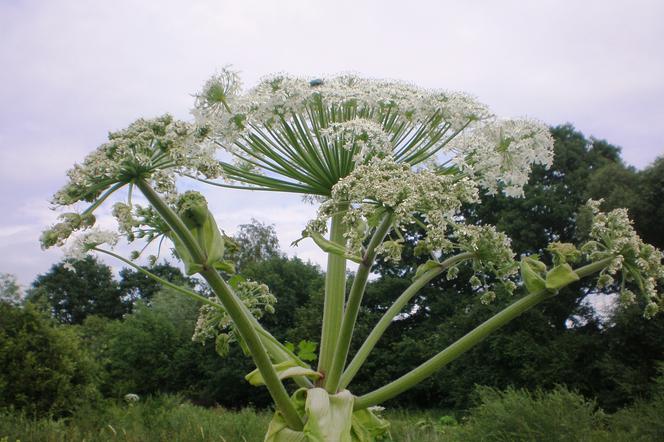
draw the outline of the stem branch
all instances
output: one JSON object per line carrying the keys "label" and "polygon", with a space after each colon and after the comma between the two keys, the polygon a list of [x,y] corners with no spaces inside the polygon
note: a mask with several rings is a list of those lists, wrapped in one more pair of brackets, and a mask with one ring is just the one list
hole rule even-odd
{"label": "stem branch", "polygon": [[[479,343],[490,334],[526,311],[543,301],[555,295],[556,292],[543,290],[538,292],[529,294],[520,299],[492,317],[427,361],[394,381],[378,389],[357,398],[354,403],[354,409],[363,409],[384,402],[413,387]],[[607,258],[575,270],[580,279],[600,271],[610,264],[613,258]]]}
{"label": "stem branch", "polygon": [[[333,361],[337,338],[343,316],[345,297],[346,275],[346,258],[332,253],[328,253],[327,271],[325,277],[325,292],[322,329],[318,371],[326,376]],[[331,216],[330,241],[341,245],[345,244],[343,220],[344,209]]]}
{"label": "stem branch", "polygon": [[439,266],[429,270],[416,279],[394,302],[391,307],[387,310],[376,325],[372,330],[346,369],[342,376],[339,388],[343,389],[349,384],[362,366],[375,346],[386,330],[391,324],[396,316],[401,312],[406,304],[428,283],[447,269],[452,266],[464,260],[472,258],[474,254],[466,252],[446,259]]}
{"label": "stem branch", "polygon": [[245,306],[214,268],[210,268],[205,265],[206,257],[191,233],[180,218],[144,180],[137,180],[136,184],[148,200],[185,246],[195,261],[203,265],[203,269],[200,273],[208,283],[220,300],[223,306],[233,321],[240,335],[246,344],[270,394],[289,427],[298,431],[303,428],[303,423],[278,376],[255,328],[253,316],[247,312]]}
{"label": "stem branch", "polygon": [[366,288],[368,277],[376,255],[376,249],[383,241],[392,224],[393,216],[391,212],[387,212],[384,216],[377,228],[376,228],[368,245],[366,251],[355,275],[343,317],[331,368],[325,380],[325,386],[328,392],[335,394],[339,386],[340,379],[348,354],[354,328],[363,296]]}

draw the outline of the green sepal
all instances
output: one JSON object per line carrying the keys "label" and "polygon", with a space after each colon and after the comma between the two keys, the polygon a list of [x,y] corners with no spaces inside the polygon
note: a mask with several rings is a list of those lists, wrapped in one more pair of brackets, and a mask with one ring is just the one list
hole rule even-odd
{"label": "green sepal", "polygon": [[234,274],[235,272],[235,266],[233,262],[224,260],[220,260],[222,261],[218,261],[214,264],[214,268],[218,270],[222,271],[228,274]]}
{"label": "green sepal", "polygon": [[264,442],[375,442],[389,437],[389,423],[369,409],[360,410],[353,412],[354,396],[346,390],[332,395],[321,388],[305,389],[301,388],[291,396],[291,400],[296,410],[306,423],[302,431],[297,431],[289,429],[280,411],[276,411],[271,421]]}
{"label": "green sepal", "polygon": [[422,276],[422,275],[428,271],[441,266],[441,265],[438,261],[432,260],[428,260],[428,261],[424,263],[417,267],[415,275],[412,280],[415,280]]}
{"label": "green sepal", "polygon": [[[274,368],[277,373],[278,378],[281,380],[298,376],[305,376],[311,379],[316,380],[322,377],[322,374],[310,368],[299,366],[296,361],[288,360],[275,365]],[[255,369],[244,377],[251,385],[256,386],[264,385],[264,380],[258,369]]]}
{"label": "green sepal", "polygon": [[546,271],[546,265],[540,261],[530,257],[526,257],[522,259],[520,267],[521,273],[521,277],[528,292],[531,293],[535,293],[544,290],[546,287],[546,283],[541,274]]}
{"label": "green sepal", "polygon": [[313,239],[313,240],[324,252],[334,254],[345,258],[357,263],[362,263],[362,258],[357,256],[351,255],[346,254],[346,251],[344,247],[334,242],[328,240],[323,237],[320,233],[316,232],[312,232],[307,235]]}
{"label": "green sepal", "polygon": [[307,391],[307,396],[305,407],[307,418],[303,431],[308,441],[315,442],[326,442],[330,441],[341,442],[351,442],[351,429],[354,397],[349,391],[345,390],[333,395],[329,394],[324,388],[312,388]]}
{"label": "green sepal", "polygon": [[230,349],[230,345],[231,339],[229,335],[225,333],[221,333],[216,337],[215,342],[215,350],[218,355],[225,358],[228,354]]}
{"label": "green sepal", "polygon": [[194,261],[186,246],[184,245],[176,235],[169,235],[169,237],[172,241],[174,245],[175,249],[177,255],[184,264],[185,268],[185,273],[189,276],[196,274],[203,270],[203,266],[195,262]]}
{"label": "green sepal", "polygon": [[547,273],[546,278],[546,288],[550,290],[558,290],[563,287],[580,279],[579,277],[569,264],[564,263],[556,266]]}
{"label": "green sepal", "polygon": [[189,253],[185,251],[182,244],[177,244],[174,238],[175,234],[171,239],[176,243],[176,250],[183,261],[188,275],[200,272],[205,266],[210,267],[217,267],[219,262],[224,267],[223,260],[225,248],[225,239],[218,227],[212,214],[209,210],[205,198],[197,192],[189,191],[182,195],[177,204],[178,215],[190,232],[205,256],[205,263],[194,263]]}

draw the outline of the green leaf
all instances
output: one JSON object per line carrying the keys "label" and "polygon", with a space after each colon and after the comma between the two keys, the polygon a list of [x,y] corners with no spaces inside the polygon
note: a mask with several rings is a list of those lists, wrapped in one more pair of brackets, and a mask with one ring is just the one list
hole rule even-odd
{"label": "green leaf", "polygon": [[[296,361],[288,360],[290,361],[285,361],[278,364],[274,365],[275,370],[279,379],[281,380],[298,376],[305,376],[314,380],[319,379],[322,375],[318,372],[310,368],[299,366]],[[251,385],[256,386],[264,385],[264,379],[258,369],[255,369],[244,377]]]}
{"label": "green leaf", "polygon": [[222,260],[215,263],[214,266],[215,269],[222,271],[228,274],[234,274],[235,272],[235,266],[233,262],[225,260]]}
{"label": "green leaf", "polygon": [[564,263],[555,267],[548,272],[546,276],[546,288],[550,290],[557,290],[580,279],[578,275],[574,271],[569,264]]}
{"label": "green leaf", "polygon": [[237,274],[233,276],[228,280],[228,283],[232,288],[237,289],[240,283],[245,282],[246,278],[241,275]]}
{"label": "green leaf", "polygon": [[317,358],[316,351],[318,343],[306,340],[301,340],[298,344],[297,356],[304,361],[309,361],[307,362],[315,361]]}
{"label": "green leaf", "polygon": [[441,264],[437,261],[433,260],[429,260],[423,264],[419,265],[417,269],[414,278],[413,276],[413,280],[415,280],[422,276],[425,273],[437,267],[440,267]]}
{"label": "green leaf", "polygon": [[529,293],[535,293],[543,290],[547,287],[545,281],[540,274],[541,273],[547,270],[545,264],[540,261],[529,257],[524,257],[521,262],[521,277]]}
{"label": "green leaf", "polygon": [[[276,411],[269,425],[264,441],[267,442],[307,442],[307,436],[301,431],[296,431],[289,428],[282,414],[278,411]],[[305,414],[305,403],[306,401],[307,389],[300,388],[290,397],[297,412],[302,416]]]}
{"label": "green leaf", "polygon": [[371,409],[362,409],[354,412],[352,416],[352,440],[361,442],[383,440],[384,438],[389,437],[389,429],[390,425],[388,421],[379,417]]}

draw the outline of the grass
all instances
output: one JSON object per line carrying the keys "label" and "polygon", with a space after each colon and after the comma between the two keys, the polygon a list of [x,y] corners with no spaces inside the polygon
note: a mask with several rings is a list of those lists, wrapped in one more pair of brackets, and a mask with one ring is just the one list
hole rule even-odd
{"label": "grass", "polygon": [[[548,392],[508,389],[503,391],[487,388],[478,389],[478,404],[458,423],[456,419],[441,411],[390,410],[382,414],[390,421],[392,440],[398,442],[434,442],[544,441],[623,442],[664,440],[664,395],[659,395],[649,401],[641,401],[612,415],[606,415],[594,402],[560,387]],[[246,409],[235,411],[218,408],[204,408],[185,402],[178,396],[163,395],[148,398],[132,405],[112,401],[108,401],[96,407],[79,410],[74,416],[66,419],[33,419],[19,413],[0,412],[0,442],[104,442],[108,441],[143,442],[208,442],[261,442],[271,418],[271,412]]]}
{"label": "grass", "polygon": [[[182,401],[176,396],[157,396],[132,405],[110,402],[96,409],[82,410],[68,419],[33,419],[17,413],[0,413],[0,442],[104,442],[108,441],[147,442],[171,441],[176,442],[255,442],[262,441],[271,417],[271,412],[248,409],[233,411],[220,408],[204,408]],[[391,433],[395,441],[416,442],[429,442],[442,440],[434,427],[424,424],[432,419],[432,412],[420,412],[394,411],[386,414],[392,425]]]}

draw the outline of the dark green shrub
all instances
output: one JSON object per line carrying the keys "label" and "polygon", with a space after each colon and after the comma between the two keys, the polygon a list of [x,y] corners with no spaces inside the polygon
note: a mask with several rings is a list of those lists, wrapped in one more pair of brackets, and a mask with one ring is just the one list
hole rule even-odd
{"label": "dark green shrub", "polygon": [[22,411],[31,416],[40,416],[50,414],[58,416],[69,414],[82,404],[86,404],[98,397],[96,382],[97,368],[88,354],[82,350],[78,337],[72,329],[57,325],[29,304],[20,308],[0,301],[0,374],[0,408],[11,408]]}
{"label": "dark green shrub", "polygon": [[459,440],[472,441],[579,441],[598,440],[605,417],[604,413],[596,407],[595,403],[561,386],[549,392],[538,390],[532,393],[525,390],[509,389],[502,391],[487,387],[479,387],[476,392],[480,403],[473,408]]}
{"label": "dark green shrub", "polygon": [[612,433],[615,433],[617,440],[634,441],[659,441],[664,440],[664,395],[660,395],[649,401],[640,401],[629,407],[619,411],[610,418]]}

